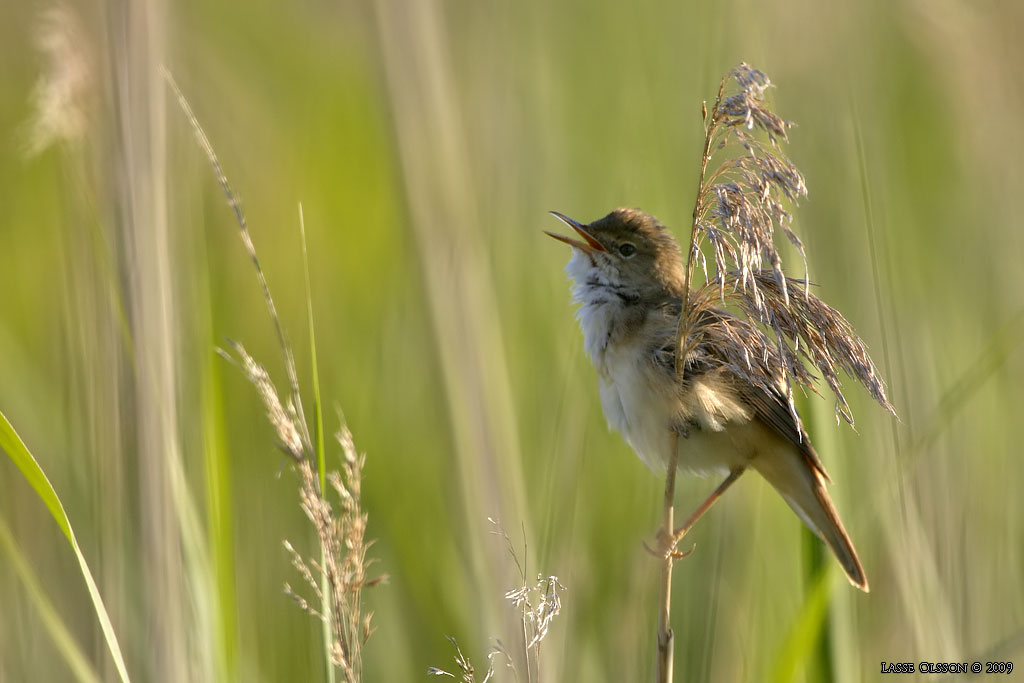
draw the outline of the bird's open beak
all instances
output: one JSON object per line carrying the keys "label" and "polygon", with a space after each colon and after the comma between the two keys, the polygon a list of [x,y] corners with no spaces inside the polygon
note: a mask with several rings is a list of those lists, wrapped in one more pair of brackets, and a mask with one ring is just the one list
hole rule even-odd
{"label": "bird's open beak", "polygon": [[548,235],[555,239],[563,242],[588,253],[597,251],[600,252],[607,252],[607,249],[586,230],[585,226],[577,221],[557,211],[550,211],[550,213],[575,230],[585,241],[583,242],[555,233],[543,231]]}

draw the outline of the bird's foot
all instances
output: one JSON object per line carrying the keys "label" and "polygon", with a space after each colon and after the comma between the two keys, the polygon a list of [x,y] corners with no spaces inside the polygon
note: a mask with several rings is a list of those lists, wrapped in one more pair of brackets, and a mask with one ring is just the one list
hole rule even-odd
{"label": "bird's foot", "polygon": [[690,555],[695,549],[695,543],[689,550],[683,551],[678,550],[678,545],[685,534],[667,534],[664,528],[659,528],[655,535],[653,546],[645,542],[643,544],[646,550],[654,556],[663,559],[667,559],[670,557],[675,560],[682,559]]}

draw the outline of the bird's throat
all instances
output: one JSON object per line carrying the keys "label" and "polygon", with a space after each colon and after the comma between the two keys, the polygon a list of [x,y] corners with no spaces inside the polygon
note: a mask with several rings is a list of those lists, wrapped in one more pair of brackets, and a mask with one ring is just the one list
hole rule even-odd
{"label": "bird's throat", "polygon": [[621,343],[636,327],[637,318],[641,316],[639,295],[623,285],[611,282],[596,269],[588,269],[582,273],[573,273],[570,263],[569,273],[574,281],[573,294],[575,301],[581,305],[576,314],[583,333],[586,352],[595,366],[600,370],[604,367],[609,346]]}

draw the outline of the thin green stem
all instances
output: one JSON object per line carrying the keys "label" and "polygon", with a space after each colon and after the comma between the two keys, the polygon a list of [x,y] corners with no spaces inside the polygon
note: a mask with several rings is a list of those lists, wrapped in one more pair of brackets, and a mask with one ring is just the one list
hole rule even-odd
{"label": "thin green stem", "polygon": [[[314,405],[315,454],[317,466],[317,479],[321,496],[326,496],[327,487],[325,442],[314,322],[307,247],[303,208],[301,202],[298,207],[299,217],[300,239],[302,251],[305,291],[309,337],[312,381]],[[334,629],[341,626],[334,623],[331,586],[325,573],[321,573],[320,581],[321,599],[320,611],[326,618],[322,620],[322,629],[325,671],[328,683],[336,683],[336,674],[331,655],[334,638]],[[321,558],[321,566],[327,566],[327,550],[321,541],[320,546]]]}

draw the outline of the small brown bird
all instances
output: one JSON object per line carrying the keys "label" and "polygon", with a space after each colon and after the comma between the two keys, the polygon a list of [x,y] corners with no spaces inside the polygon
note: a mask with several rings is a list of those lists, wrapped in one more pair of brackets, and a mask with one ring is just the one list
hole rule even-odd
{"label": "small brown bird", "polygon": [[[598,373],[602,407],[610,427],[618,431],[653,472],[665,473],[674,431],[677,436],[679,469],[692,473],[728,472],[728,479],[705,504],[709,504],[748,467],[754,468],[767,480],[814,533],[830,547],[853,585],[868,592],[868,581],[850,539],[824,486],[829,479],[807,435],[790,411],[781,378],[777,387],[756,386],[732,370],[713,343],[695,343],[684,360],[682,378],[676,375],[676,333],[686,284],[680,249],[672,233],[654,217],[636,209],[618,209],[587,226],[556,212],[551,212],[576,231],[582,240],[546,233],[574,248],[566,270],[571,279],[586,351]],[[728,311],[708,307],[702,312],[694,333],[700,336],[701,327],[735,319]]]}

